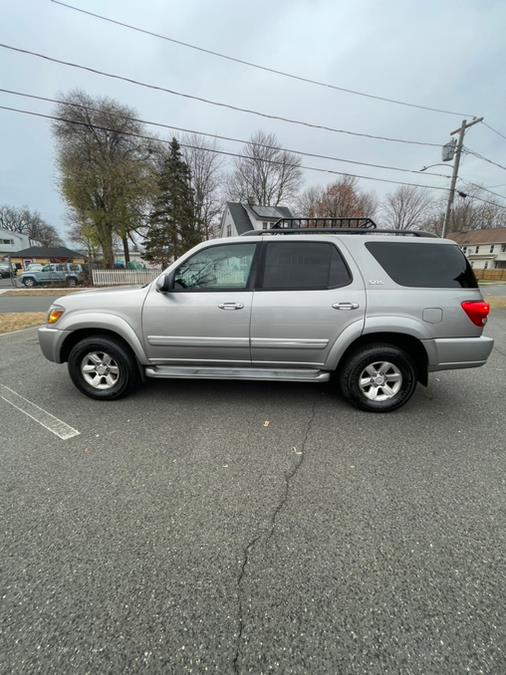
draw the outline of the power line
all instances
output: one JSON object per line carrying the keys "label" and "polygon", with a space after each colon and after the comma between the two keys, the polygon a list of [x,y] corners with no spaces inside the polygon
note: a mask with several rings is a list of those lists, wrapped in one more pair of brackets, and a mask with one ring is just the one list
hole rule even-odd
{"label": "power line", "polygon": [[502,199],[506,199],[506,196],[500,194],[492,191],[486,187],[480,185],[476,183],[468,181],[464,179],[459,179],[463,182],[477,189],[482,190],[494,196],[498,197]]}
{"label": "power line", "polygon": [[[487,123],[483,122],[484,126],[488,128],[488,129],[496,134],[506,140],[506,135],[496,129]],[[53,0],[51,1],[56,1],[54,0]]]}
{"label": "power line", "polygon": [[468,147],[464,147],[464,151],[467,153],[472,155],[482,160],[503,170],[506,170],[506,166],[505,166],[490,159],[484,156],[483,155],[472,150]]}
{"label": "power line", "polygon": [[494,207],[502,209],[506,209],[506,205],[496,204],[498,203],[473,195],[466,195],[466,198],[474,199],[487,204],[494,206]]}
{"label": "power line", "polygon": [[[8,106],[0,105],[0,109],[41,118],[53,120],[57,120],[80,126],[119,134],[121,135],[170,144],[170,140],[160,138],[138,133],[130,132],[125,132],[109,127],[73,120],[59,116],[40,113]],[[447,191],[449,188],[437,186],[420,184],[351,173],[303,165],[298,165],[301,169],[334,175],[354,177],[355,178],[393,184]],[[209,152],[216,154],[239,158],[256,160],[258,159],[250,156],[212,148],[204,148],[185,143],[180,143],[181,147]],[[273,160],[261,159],[260,161],[270,164],[283,165],[284,163],[280,160]]]}
{"label": "power line", "polygon": [[[280,150],[308,157],[334,161],[408,173],[420,174],[420,170],[414,170],[387,165],[383,165],[367,162],[347,159],[299,150],[282,147],[273,146],[262,143],[254,143],[260,147],[271,150]],[[247,144],[252,141],[222,135],[203,132],[164,123],[151,121],[140,118],[128,116],[128,119],[146,125],[187,133],[233,142]],[[77,103],[70,102],[60,99],[51,98],[8,89],[0,88],[0,92],[41,101],[64,105],[90,110],[94,112],[100,112],[99,109]],[[448,178],[446,175],[434,172],[422,172],[426,175]]]}
{"label": "power line", "polygon": [[106,72],[90,67],[66,61],[33,51],[0,43],[0,47],[6,49],[29,55],[55,63],[82,70],[110,78],[123,81],[150,89],[189,99],[198,101],[215,106],[258,116],[264,118],[280,121],[296,125],[337,133],[391,142],[431,147],[441,147],[438,143],[426,142],[382,136],[361,132],[357,132],[294,119],[258,111],[253,109],[245,108],[177,91],[158,85],[148,83],[124,76]]}
{"label": "power line", "polygon": [[372,94],[324,82],[259,64],[183,41],[111,18],[56,0],[50,0],[55,4],[60,5],[77,12],[138,32],[214,56],[271,73],[341,92],[412,108],[428,111],[464,117],[475,116],[470,114],[416,104],[401,100]]}

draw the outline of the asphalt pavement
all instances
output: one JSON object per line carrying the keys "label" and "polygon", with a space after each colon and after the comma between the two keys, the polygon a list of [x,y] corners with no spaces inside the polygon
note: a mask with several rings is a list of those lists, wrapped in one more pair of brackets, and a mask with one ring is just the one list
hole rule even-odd
{"label": "asphalt pavement", "polygon": [[[84,397],[70,384],[65,368],[42,359],[33,329],[0,339],[0,379],[5,395],[0,401],[0,673],[105,673],[413,673],[506,673],[506,461],[505,446],[506,312],[496,312],[486,328],[498,341],[487,365],[480,369],[435,374],[404,409],[384,416],[358,412],[341,401],[331,386],[172,380],[148,383],[128,398],[115,402],[95,402]],[[5,400],[12,389],[81,433],[63,441]]]}

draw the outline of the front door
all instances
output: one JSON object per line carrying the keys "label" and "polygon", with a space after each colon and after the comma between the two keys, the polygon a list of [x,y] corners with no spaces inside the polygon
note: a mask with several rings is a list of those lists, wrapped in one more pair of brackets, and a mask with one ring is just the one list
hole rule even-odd
{"label": "front door", "polygon": [[143,308],[143,333],[146,352],[151,362],[170,365],[251,366],[249,333],[252,298],[252,272],[257,243],[232,243],[228,244],[209,245],[181,263],[174,273],[174,289],[168,292],[161,292],[152,287]]}
{"label": "front door", "polygon": [[251,322],[251,348],[253,365],[260,367],[293,367],[322,368],[332,347],[339,334],[356,321],[362,330],[365,313],[365,292],[361,276],[351,259],[346,263],[338,247],[329,241],[296,241],[278,237],[264,244],[264,249],[259,267],[263,269],[254,294]]}

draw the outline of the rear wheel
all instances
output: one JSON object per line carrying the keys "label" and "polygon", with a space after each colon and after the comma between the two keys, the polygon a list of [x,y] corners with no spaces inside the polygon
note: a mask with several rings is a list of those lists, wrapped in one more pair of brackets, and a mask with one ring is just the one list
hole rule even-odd
{"label": "rear wheel", "polygon": [[74,346],[70,352],[68,360],[68,368],[70,376],[75,386],[84,394],[94,399],[111,400],[119,398],[127,394],[139,381],[137,366],[134,358],[126,347],[118,341],[108,337],[97,336],[83,339]]}
{"label": "rear wheel", "polygon": [[74,277],[69,277],[67,281],[67,285],[70,287],[76,287],[77,285],[77,279]]}
{"label": "rear wheel", "polygon": [[30,288],[31,288],[35,286],[35,281],[33,278],[29,277],[23,279],[23,283],[25,287]]}
{"label": "rear wheel", "polygon": [[372,412],[388,412],[401,407],[410,399],[416,387],[416,373],[413,361],[409,354],[394,345],[384,344],[371,344],[358,349],[350,355],[339,373],[339,382],[342,395],[357,408]]}

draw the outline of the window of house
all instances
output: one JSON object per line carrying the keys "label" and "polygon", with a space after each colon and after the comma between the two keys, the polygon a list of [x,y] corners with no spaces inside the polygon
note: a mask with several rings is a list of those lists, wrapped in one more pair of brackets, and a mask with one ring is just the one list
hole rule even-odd
{"label": "window of house", "polygon": [[493,243],[490,247],[490,253],[493,253],[494,251],[494,245]]}
{"label": "window of house", "polygon": [[263,230],[267,230],[269,227],[269,223],[264,221],[263,223],[262,221],[262,228]]}
{"label": "window of house", "polygon": [[475,249],[475,250],[476,255],[479,251],[479,246],[476,246]]}
{"label": "window of house", "polygon": [[501,252],[506,252],[506,244],[503,244],[501,248]]}
{"label": "window of house", "polygon": [[12,239],[4,239],[0,240],[1,243],[7,245],[12,245],[14,244],[14,240]]}
{"label": "window of house", "polygon": [[263,290],[320,290],[345,286],[351,282],[351,275],[347,266],[338,250],[333,244],[321,242],[269,242],[266,247],[263,278],[260,285]]}
{"label": "window of house", "polygon": [[231,224],[228,224],[227,227],[227,237],[233,236],[232,235],[232,229]]}
{"label": "window of house", "polygon": [[198,252],[180,265],[175,274],[175,290],[199,291],[228,290],[237,290],[246,289],[247,286],[256,244],[231,244],[211,246]]}
{"label": "window of house", "polygon": [[484,265],[484,269],[488,269],[488,265],[489,265],[488,261],[485,261]]}
{"label": "window of house", "polygon": [[467,246],[463,246],[462,249],[465,255],[466,252],[467,254]]}

